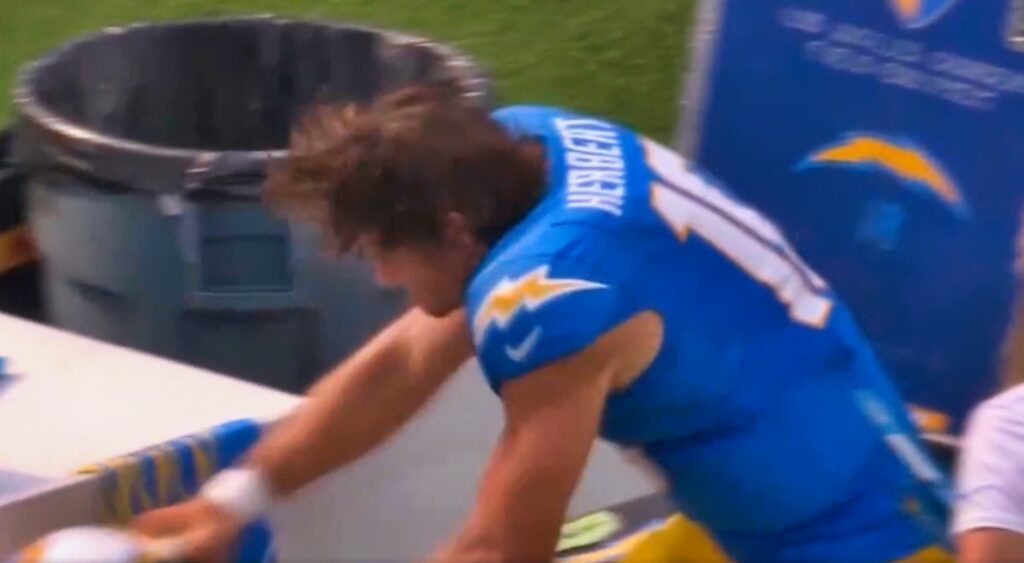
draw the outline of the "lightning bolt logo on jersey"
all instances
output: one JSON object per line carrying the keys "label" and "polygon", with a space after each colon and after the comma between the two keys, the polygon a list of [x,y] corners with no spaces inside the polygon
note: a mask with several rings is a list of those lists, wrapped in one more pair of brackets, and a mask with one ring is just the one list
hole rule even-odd
{"label": "lightning bolt logo on jersey", "polygon": [[577,291],[605,288],[604,284],[575,279],[553,279],[548,277],[549,266],[541,266],[517,279],[505,278],[489,293],[478,309],[473,324],[478,343],[485,335],[488,328],[492,325],[505,329],[519,311],[534,311],[550,301]]}
{"label": "lightning bolt logo on jersey", "polygon": [[813,560],[896,559],[934,540],[899,509],[906,497],[921,493],[920,483],[885,446],[884,435],[861,410],[856,398],[863,389],[889,408],[890,431],[912,427],[900,401],[849,314],[824,281],[803,262],[770,220],[732,197],[712,179],[663,146],[607,121],[548,107],[522,106],[498,110],[493,117],[514,133],[543,143],[548,164],[547,191],[534,209],[491,248],[468,284],[465,301],[479,361],[490,386],[499,394],[505,383],[584,349],[609,330],[644,310],[661,316],[664,341],[654,361],[630,386],[608,397],[600,433],[611,442],[641,449],[664,472],[679,509],[711,530],[733,559]]}

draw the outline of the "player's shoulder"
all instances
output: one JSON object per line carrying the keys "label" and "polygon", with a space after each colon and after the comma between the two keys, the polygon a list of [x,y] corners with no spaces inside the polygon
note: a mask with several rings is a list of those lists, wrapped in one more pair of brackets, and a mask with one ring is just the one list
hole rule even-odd
{"label": "player's shoulder", "polygon": [[565,110],[551,106],[522,104],[502,107],[491,112],[491,117],[507,130],[514,134],[529,135],[543,134],[550,130],[555,119],[565,114]]}
{"label": "player's shoulder", "polygon": [[500,107],[491,112],[491,117],[501,122],[525,122],[550,120],[558,116],[571,115],[575,115],[575,113],[565,108],[555,106],[539,104],[517,104]]}
{"label": "player's shoulder", "polygon": [[489,257],[471,281],[466,296],[467,311],[477,355],[489,379],[494,386],[556,359],[583,349],[604,332],[627,318],[630,312],[628,293],[622,286],[621,270],[610,267],[615,250],[603,262],[598,259],[602,236],[564,225],[551,228],[537,227],[536,235],[543,234],[544,242],[516,239],[524,244],[519,248],[499,248],[496,255]]}
{"label": "player's shoulder", "polygon": [[[561,275],[566,279],[602,278],[602,283],[614,282],[614,268],[607,267],[621,254],[616,238],[586,222],[560,221],[558,214],[550,213],[539,216],[513,230],[492,249],[470,283],[467,296],[470,305],[483,301],[489,294],[506,292],[518,282],[532,288],[547,287],[558,280],[552,275]],[[570,285],[562,284],[562,289],[568,289]]]}
{"label": "player's shoulder", "polygon": [[1008,439],[1007,435],[1013,435],[1015,440],[1020,441],[1020,457],[1024,462],[1024,383],[1002,392],[978,404],[972,411],[968,418],[965,430],[965,440],[980,441],[1001,437]]}
{"label": "player's shoulder", "polygon": [[[594,304],[594,299],[579,298],[571,300],[564,299],[573,294],[589,292],[597,299],[597,293],[617,288],[616,278],[569,260],[550,259],[546,260],[536,257],[502,261],[473,280],[469,292],[469,310],[474,339],[477,343],[484,342],[492,329],[507,329],[514,326],[519,319],[528,320],[534,324],[561,323],[565,318],[561,313],[578,309],[586,309]],[[550,313],[559,310],[559,315]],[[560,300],[565,306],[559,306]]]}
{"label": "player's shoulder", "polygon": [[562,124],[600,125],[607,129],[615,129],[630,132],[628,128],[612,120],[557,106],[533,104],[519,104],[501,107],[493,111],[490,116],[511,131],[533,132],[540,130],[548,130],[557,129]]}

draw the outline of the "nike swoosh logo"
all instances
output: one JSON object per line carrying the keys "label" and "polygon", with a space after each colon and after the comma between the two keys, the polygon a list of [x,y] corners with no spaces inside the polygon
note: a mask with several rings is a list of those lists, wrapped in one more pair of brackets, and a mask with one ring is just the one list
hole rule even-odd
{"label": "nike swoosh logo", "polygon": [[537,344],[541,335],[542,331],[540,327],[536,327],[520,344],[514,347],[506,344],[505,351],[509,358],[517,362],[523,362],[528,355]]}

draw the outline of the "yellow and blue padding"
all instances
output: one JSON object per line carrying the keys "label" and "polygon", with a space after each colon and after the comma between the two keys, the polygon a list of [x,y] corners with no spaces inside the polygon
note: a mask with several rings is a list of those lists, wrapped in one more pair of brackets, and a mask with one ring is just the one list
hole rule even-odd
{"label": "yellow and blue padding", "polygon": [[[262,427],[252,420],[237,420],[217,426],[206,432],[176,439],[103,462],[87,466],[79,470],[80,474],[100,475],[105,524],[122,526],[143,512],[177,503],[195,494],[206,480],[218,471],[234,464],[260,438]],[[265,521],[259,521],[249,525],[241,536],[235,558],[240,562],[269,562],[275,559],[271,532]]]}

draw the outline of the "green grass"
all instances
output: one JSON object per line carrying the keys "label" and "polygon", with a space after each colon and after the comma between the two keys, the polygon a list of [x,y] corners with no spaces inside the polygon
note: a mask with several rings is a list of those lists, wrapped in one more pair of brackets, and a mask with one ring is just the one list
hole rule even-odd
{"label": "green grass", "polygon": [[684,41],[690,26],[694,0],[633,0],[629,3],[613,0],[65,0],[0,0],[0,120],[4,121],[12,115],[8,97],[17,69],[24,63],[70,37],[115,24],[233,14],[271,13],[329,18],[395,28],[424,35],[456,45],[478,59],[494,75],[502,102],[532,102],[556,104],[617,119],[657,137],[668,138],[674,128],[679,76],[683,61]]}

